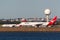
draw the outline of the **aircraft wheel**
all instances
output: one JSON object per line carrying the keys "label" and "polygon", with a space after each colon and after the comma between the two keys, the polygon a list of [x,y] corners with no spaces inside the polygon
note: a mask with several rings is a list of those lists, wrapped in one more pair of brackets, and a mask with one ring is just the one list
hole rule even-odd
{"label": "aircraft wheel", "polygon": [[39,23],[38,25],[35,26],[40,27]]}
{"label": "aircraft wheel", "polygon": [[14,27],[16,26],[11,26]]}

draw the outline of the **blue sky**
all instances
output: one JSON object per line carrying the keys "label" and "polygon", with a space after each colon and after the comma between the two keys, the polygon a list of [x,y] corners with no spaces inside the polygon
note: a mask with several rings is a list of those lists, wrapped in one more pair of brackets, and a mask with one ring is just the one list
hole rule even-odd
{"label": "blue sky", "polygon": [[52,17],[56,15],[59,17],[60,17],[60,0],[0,0],[0,19],[3,18],[22,18],[20,17],[24,18],[22,17],[27,18],[33,17],[44,18],[45,17],[44,13],[44,9],[48,8],[51,9],[51,16],[49,17]]}

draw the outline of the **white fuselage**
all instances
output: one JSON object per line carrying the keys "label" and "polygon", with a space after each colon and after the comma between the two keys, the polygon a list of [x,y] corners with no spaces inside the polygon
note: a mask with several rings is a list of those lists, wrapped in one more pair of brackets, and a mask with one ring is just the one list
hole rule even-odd
{"label": "white fuselage", "polygon": [[3,24],[2,27],[12,27],[16,25],[17,24]]}
{"label": "white fuselage", "polygon": [[44,26],[48,25],[49,22],[22,22],[19,24],[3,24],[2,27],[14,27],[12,26],[17,27],[21,26],[19,25],[26,26],[35,26],[39,24],[40,25],[44,25]]}
{"label": "white fuselage", "polygon": [[40,25],[48,25],[49,22],[22,22],[19,24],[15,26],[21,26],[19,25],[26,26],[35,26],[39,24]]}

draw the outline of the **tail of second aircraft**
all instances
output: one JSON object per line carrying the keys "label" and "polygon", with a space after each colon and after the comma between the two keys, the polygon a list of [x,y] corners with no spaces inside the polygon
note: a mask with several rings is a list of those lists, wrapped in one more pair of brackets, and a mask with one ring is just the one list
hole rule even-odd
{"label": "tail of second aircraft", "polygon": [[27,20],[23,18],[21,21],[22,22],[27,22]]}
{"label": "tail of second aircraft", "polygon": [[48,26],[52,26],[56,21],[57,20],[57,16],[55,16],[48,24]]}

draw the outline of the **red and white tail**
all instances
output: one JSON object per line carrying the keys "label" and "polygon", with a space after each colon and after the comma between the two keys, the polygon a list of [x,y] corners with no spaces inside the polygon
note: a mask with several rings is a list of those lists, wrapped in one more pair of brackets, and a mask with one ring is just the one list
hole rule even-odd
{"label": "red and white tail", "polygon": [[21,21],[22,22],[27,22],[27,20],[23,18]]}
{"label": "red and white tail", "polygon": [[56,21],[57,20],[57,16],[55,16],[48,24],[48,26],[52,26]]}

